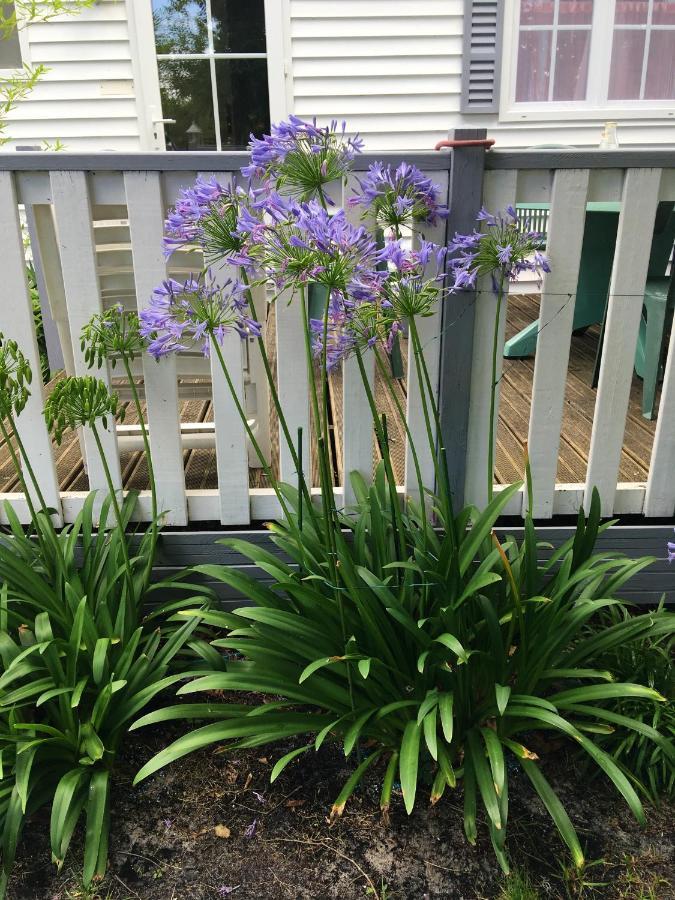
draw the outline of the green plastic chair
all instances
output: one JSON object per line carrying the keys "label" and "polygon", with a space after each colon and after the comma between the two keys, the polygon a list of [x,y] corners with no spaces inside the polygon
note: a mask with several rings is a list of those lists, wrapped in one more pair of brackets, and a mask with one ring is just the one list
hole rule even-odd
{"label": "green plastic chair", "polygon": [[665,336],[672,331],[673,312],[675,311],[675,271],[668,276],[652,277],[647,280],[643,302],[643,307],[639,338],[635,358],[635,371],[643,379],[642,402],[642,416],[649,420],[653,419],[657,384],[662,376]]}

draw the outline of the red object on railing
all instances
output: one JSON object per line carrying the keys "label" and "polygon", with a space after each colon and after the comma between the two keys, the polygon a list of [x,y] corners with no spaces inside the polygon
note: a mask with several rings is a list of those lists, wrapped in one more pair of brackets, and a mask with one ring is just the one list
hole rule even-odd
{"label": "red object on railing", "polygon": [[444,148],[477,147],[482,146],[487,150],[495,144],[495,139],[488,139],[454,140],[450,139],[440,140],[433,149],[437,151]]}

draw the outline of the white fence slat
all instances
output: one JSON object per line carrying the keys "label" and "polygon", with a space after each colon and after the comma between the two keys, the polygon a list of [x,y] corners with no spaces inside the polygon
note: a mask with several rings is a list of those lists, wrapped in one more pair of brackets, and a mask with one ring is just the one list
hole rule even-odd
{"label": "white fence slat", "polygon": [[[220,522],[226,525],[250,523],[248,457],[246,431],[220,365],[216,350],[211,350],[211,369],[216,445],[216,459],[220,500]],[[228,331],[225,335],[221,348],[223,359],[230,376],[239,403],[244,407],[244,383],[242,361],[242,340],[236,332]]]}
{"label": "white fence slat", "polygon": [[644,514],[649,517],[672,517],[675,513],[675,335],[671,334],[660,402],[646,492]]}
{"label": "white fence slat", "polygon": [[[274,302],[276,320],[277,380],[277,390],[281,406],[284,412],[291,438],[295,442],[297,438],[297,428],[303,427],[303,471],[309,485],[311,478],[310,448],[312,444],[310,428],[309,401],[309,388],[302,322],[301,299],[298,293],[291,299],[289,292],[282,292]],[[295,465],[280,425],[279,432],[280,476],[282,481],[297,485],[298,481]]]}
{"label": "white fence slat", "polygon": [[[81,376],[93,374],[110,386],[107,368],[89,371],[80,348],[81,329],[101,307],[99,287],[96,270],[96,254],[92,220],[92,211],[85,172],[79,171],[52,171],[50,175],[55,218],[64,284],[67,313],[74,364],[74,374]],[[104,497],[108,488],[93,436],[88,428],[83,428],[84,454],[90,489],[100,491]],[[121,472],[115,432],[115,423],[111,422],[105,431],[100,423],[99,432],[114,488],[121,489]]]}
{"label": "white fence slat", "polygon": [[[481,508],[486,505],[488,496],[487,473],[489,438],[489,416],[492,368],[492,355],[496,302],[492,289],[491,277],[480,279],[477,288],[469,417],[467,436],[467,462],[465,486],[465,501]],[[503,211],[507,206],[516,202],[518,170],[486,171],[483,198],[484,206],[491,212]],[[502,373],[503,351],[507,301],[505,296],[502,305],[498,339],[496,404],[494,444],[496,444],[499,402],[499,381]]]}
{"label": "white fence slat", "polygon": [[[344,506],[354,505],[355,497],[350,478],[351,472],[358,471],[369,482],[372,477],[373,465],[373,444],[374,432],[372,414],[361,377],[357,360],[353,357],[349,357],[342,364],[343,393],[342,426],[342,464],[344,487]],[[362,225],[361,207],[349,207],[348,200],[359,186],[355,175],[350,175],[345,187],[343,206],[347,217],[354,225]],[[375,390],[375,356],[373,351],[369,349],[362,353],[364,366],[373,395]]]}
{"label": "white fence slat", "polygon": [[[178,395],[176,359],[172,355],[156,361],[144,352],[142,362],[149,437],[157,490],[159,511],[165,513],[165,524],[178,526],[187,525],[187,509],[180,427],[180,411]],[[133,261],[137,304],[139,312],[148,306],[153,290],[168,276],[162,245],[164,210],[159,172],[126,172],[124,176]]]}
{"label": "white fence slat", "polygon": [[[268,382],[257,338],[247,338],[248,382],[245,387],[246,409],[254,409],[256,424],[256,439],[265,458],[269,464],[271,457],[270,424],[270,395]],[[267,314],[268,308],[265,285],[251,287],[255,303],[255,309],[261,325],[263,341],[267,341]],[[260,469],[260,462],[256,453],[249,446],[249,465]]]}
{"label": "white fence slat", "polygon": [[[431,447],[427,433],[420,384],[418,379],[412,340],[408,340],[408,379],[406,413],[409,433],[406,437],[404,488],[405,494],[420,502],[417,474],[414,463],[413,448],[417,453],[423,487],[433,489],[435,484],[435,446]],[[416,325],[430,380],[434,393],[433,401],[438,402],[438,390],[440,355],[441,303],[442,299],[435,304],[431,316],[416,318]],[[418,246],[421,237],[443,246],[446,241],[446,224],[441,220],[435,225],[416,226],[413,247]],[[440,198],[448,198],[448,172],[439,172],[432,175],[434,181],[439,187]],[[433,440],[436,441],[436,430],[430,402],[427,396],[428,415],[432,418],[431,428]],[[432,257],[428,267],[429,273],[435,269],[435,261]]]}
{"label": "white fence slat", "polygon": [[[39,355],[35,334],[32,305],[26,278],[26,263],[18,211],[16,192],[12,173],[0,171],[0,245],[3,251],[3,301],[0,305],[0,330],[6,338],[16,340],[32,369],[33,379],[30,396],[23,411],[17,418],[17,428],[46,503],[60,514],[59,487],[52,452],[51,440],[42,413],[44,400]],[[25,476],[31,497],[35,498],[30,479]]]}
{"label": "white fence slat", "polygon": [[537,340],[528,442],[533,488],[532,508],[535,518],[551,518],[553,510],[561,427],[578,278],[585,222],[589,169],[557,170],[554,175],[546,252],[551,259],[552,271],[544,276],[540,301],[539,332]]}
{"label": "white fence slat", "polygon": [[591,437],[584,505],[589,508],[593,486],[600,492],[603,515],[610,515],[613,511],[634,363],[634,359],[651,248],[661,175],[661,169],[631,168],[626,170],[609,296],[597,396]]}

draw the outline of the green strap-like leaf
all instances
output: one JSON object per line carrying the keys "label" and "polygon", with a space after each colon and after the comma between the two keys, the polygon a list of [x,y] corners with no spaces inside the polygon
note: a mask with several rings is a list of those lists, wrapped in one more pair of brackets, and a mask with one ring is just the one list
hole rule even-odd
{"label": "green strap-like leaf", "polygon": [[405,807],[408,814],[412,812],[415,800],[417,785],[417,779],[421,730],[416,721],[409,721],[406,726],[401,743],[399,765],[399,772]]}
{"label": "green strap-like leaf", "polygon": [[534,762],[524,759],[519,759],[520,764],[527,775],[552,818],[561,836],[571,851],[574,864],[579,869],[585,864],[584,856],[575,830],[559,798]]}

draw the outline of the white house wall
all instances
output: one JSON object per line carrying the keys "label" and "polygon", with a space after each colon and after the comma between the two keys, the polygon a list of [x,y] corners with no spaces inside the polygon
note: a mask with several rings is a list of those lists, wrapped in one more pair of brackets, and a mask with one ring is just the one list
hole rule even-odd
{"label": "white house wall", "polygon": [[596,116],[540,121],[530,112],[527,119],[508,121],[493,114],[461,114],[460,109],[464,13],[464,0],[277,0],[287,4],[289,35],[285,49],[290,61],[289,110],[303,116],[316,115],[322,122],[332,118],[347,119],[351,130],[360,131],[370,149],[430,149],[454,127],[485,127],[501,146],[525,147],[546,144],[563,144],[580,147],[597,146],[605,120],[617,120],[620,145],[675,144],[675,118],[622,117],[619,110],[600,110]]}
{"label": "white house wall", "polygon": [[68,150],[128,150],[151,149],[141,141],[142,120],[136,101],[135,76],[125,0],[100,0],[93,7],[78,14],[28,26],[22,38],[25,62],[33,65],[44,64],[49,70],[33,92],[12,111],[7,134],[14,145],[40,145],[42,141],[62,141]]}

